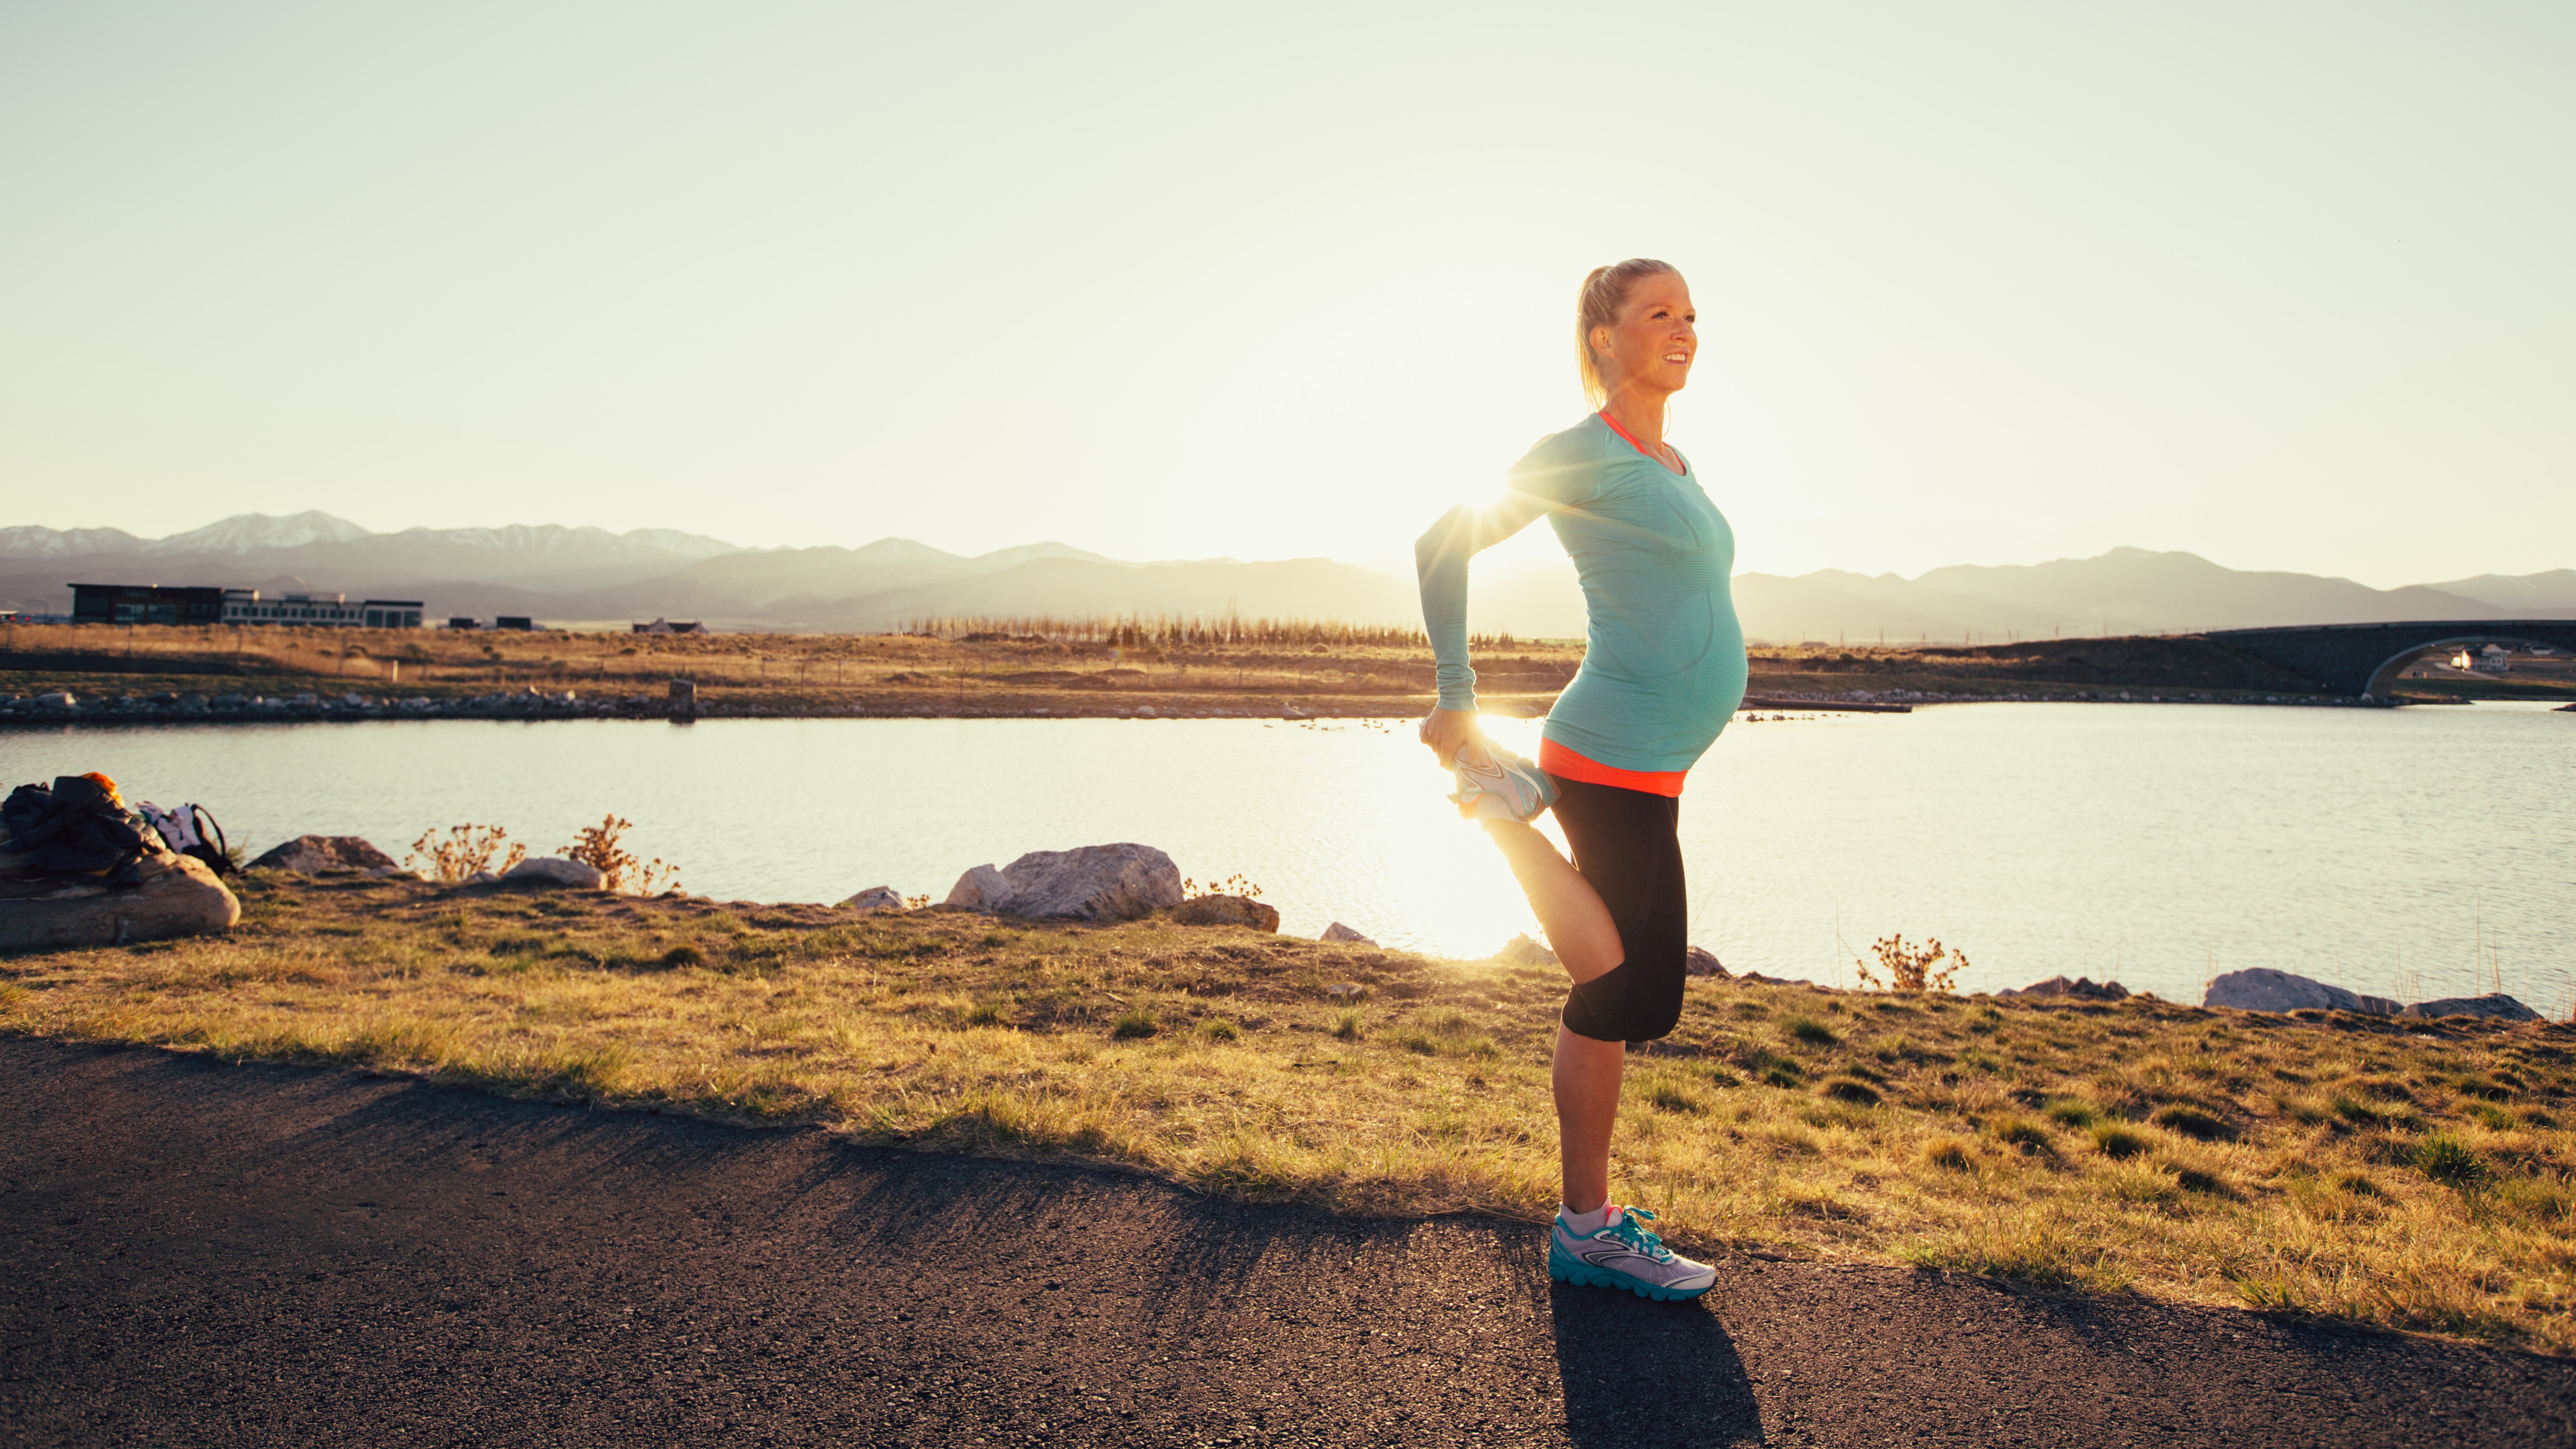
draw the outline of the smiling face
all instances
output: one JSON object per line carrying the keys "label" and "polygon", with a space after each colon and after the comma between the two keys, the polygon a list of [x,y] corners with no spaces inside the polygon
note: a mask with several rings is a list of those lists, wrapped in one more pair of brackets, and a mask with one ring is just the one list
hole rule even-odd
{"label": "smiling face", "polygon": [[1677,273],[1663,272],[1643,277],[1633,286],[1615,323],[1592,328],[1589,337],[1603,384],[1612,396],[1632,386],[1666,396],[1685,387],[1697,345],[1695,312],[1685,280]]}

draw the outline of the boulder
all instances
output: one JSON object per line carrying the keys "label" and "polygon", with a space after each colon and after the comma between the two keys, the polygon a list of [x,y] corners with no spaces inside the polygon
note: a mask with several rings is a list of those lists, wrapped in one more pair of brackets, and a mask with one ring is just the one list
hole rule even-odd
{"label": "boulder", "polygon": [[1010,895],[1010,883],[997,868],[988,863],[970,869],[961,876],[945,899],[944,904],[986,913],[997,912]]}
{"label": "boulder", "polygon": [[1729,978],[1731,974],[1714,954],[1700,947],[1692,946],[1686,951],[1685,966],[1687,976],[1698,977]]}
{"label": "boulder", "polygon": [[276,869],[308,874],[338,869],[399,872],[398,862],[361,837],[306,834],[279,845],[249,862],[250,869]]}
{"label": "boulder", "polygon": [[1334,921],[1325,928],[1319,939],[1325,942],[1346,943],[1373,946],[1378,944],[1373,939],[1338,921]]}
{"label": "boulder", "polygon": [[2097,984],[2084,977],[2071,981],[2061,974],[2019,989],[2008,988],[1994,994],[2000,997],[2068,997],[2092,1001],[2116,1001],[2126,999],[2130,993],[2117,982]]}
{"label": "boulder", "polygon": [[605,878],[598,869],[585,863],[561,857],[532,857],[521,861],[502,876],[504,881],[532,881],[552,886],[577,889],[598,890],[604,888]]}
{"label": "boulder", "polygon": [[2255,1011],[2282,1012],[2303,1009],[2341,1010],[2366,1014],[2393,1016],[2403,1012],[2401,1004],[2386,998],[2368,996],[2270,968],[2250,968],[2220,975],[2209,983],[2203,1005]]}
{"label": "boulder", "polygon": [[1211,894],[1188,899],[1174,910],[1173,919],[1177,924],[1206,926],[1219,925],[1235,925],[1266,932],[1277,932],[1280,917],[1276,909],[1247,897],[1233,895]]}
{"label": "boulder", "polygon": [[886,910],[901,911],[904,907],[904,901],[900,894],[889,886],[880,885],[860,892],[842,901],[841,906],[865,913]]}
{"label": "boulder", "polygon": [[987,912],[1002,912],[1026,917],[1110,922],[1135,919],[1182,903],[1181,879],[1175,863],[1161,850],[1131,842],[1027,853],[996,873],[989,865],[967,872],[950,894],[949,903]]}
{"label": "boulder", "polygon": [[1331,984],[1324,988],[1327,998],[1337,1002],[1355,1002],[1365,998],[1368,989],[1362,984],[1357,982],[1342,982]]}
{"label": "boulder", "polygon": [[2450,1016],[2465,1016],[2517,1021],[2541,1021],[2543,1017],[2511,996],[2499,992],[2470,998],[2450,998],[2427,1001],[2406,1006],[2401,1014],[2407,1017],[2429,1019]]}
{"label": "boulder", "polygon": [[191,857],[165,851],[147,855],[138,863],[140,882],[132,886],[110,887],[84,877],[41,874],[32,869],[30,853],[0,852],[0,950],[85,948],[225,931],[240,919],[240,903],[207,866]]}
{"label": "boulder", "polygon": [[1494,959],[1513,964],[1530,965],[1560,965],[1559,957],[1549,948],[1537,942],[1525,934],[1517,935],[1496,954]]}

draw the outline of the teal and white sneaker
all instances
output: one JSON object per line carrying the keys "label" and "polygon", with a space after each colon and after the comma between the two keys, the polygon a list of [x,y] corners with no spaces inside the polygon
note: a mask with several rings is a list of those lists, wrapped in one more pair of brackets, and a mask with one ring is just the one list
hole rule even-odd
{"label": "teal and white sneaker", "polygon": [[1613,1207],[1607,1223],[1591,1234],[1576,1234],[1567,1224],[1562,1209],[1551,1231],[1549,1268],[1550,1278],[1580,1286],[1599,1286],[1630,1291],[1643,1298],[1667,1301],[1695,1298],[1714,1286],[1715,1268],[1672,1253],[1644,1223],[1656,1217],[1649,1209]]}
{"label": "teal and white sneaker", "polygon": [[1554,780],[1528,760],[1495,746],[1484,746],[1491,759],[1481,764],[1476,761],[1477,745],[1463,746],[1453,760],[1453,773],[1460,789],[1449,797],[1458,807],[1462,817],[1471,820],[1506,820],[1525,824],[1554,804],[1558,794]]}

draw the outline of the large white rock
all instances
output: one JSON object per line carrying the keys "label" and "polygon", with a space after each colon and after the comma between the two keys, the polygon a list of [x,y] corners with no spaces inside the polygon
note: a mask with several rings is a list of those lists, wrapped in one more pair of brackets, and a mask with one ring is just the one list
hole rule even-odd
{"label": "large white rock", "polygon": [[1180,904],[1183,898],[1181,878],[1174,861],[1162,850],[1131,842],[1027,853],[1001,871],[1009,892],[999,910],[1032,918],[1082,919],[1097,922],[1131,920]]}
{"label": "large white rock", "polygon": [[2386,998],[2365,995],[2272,968],[2250,968],[2220,975],[2209,983],[2202,1005],[2257,1011],[2283,1012],[2301,1009],[2341,1010],[2367,1014],[2394,1016],[2405,1010],[2399,1002]]}
{"label": "large white rock", "polygon": [[902,910],[904,905],[902,896],[889,886],[882,885],[859,892],[840,903],[843,907],[865,912],[884,910]]}
{"label": "large white rock", "polygon": [[1334,921],[1325,928],[1319,939],[1325,942],[1335,942],[1376,946],[1377,942],[1358,931],[1338,921]]}
{"label": "large white rock", "polygon": [[122,887],[105,886],[89,878],[48,875],[33,871],[28,853],[0,852],[0,950],[65,949],[105,946],[228,930],[240,917],[240,903],[207,866],[193,858],[165,851],[145,856],[138,864],[140,883]]}
{"label": "large white rock", "polygon": [[532,857],[522,861],[503,875],[503,880],[532,880],[567,888],[597,890],[604,888],[605,878],[598,869],[585,863],[559,857]]}
{"label": "large white rock", "polygon": [[1496,954],[1495,959],[1509,963],[1525,965],[1560,965],[1558,955],[1551,949],[1526,935],[1517,935]]}
{"label": "large white rock", "polygon": [[986,913],[1000,911],[1012,892],[1010,883],[996,867],[988,863],[971,868],[962,875],[945,898],[944,904]]}
{"label": "large white rock", "polygon": [[1094,921],[1129,920],[1182,903],[1180,874],[1167,853],[1131,842],[1058,851],[1030,852],[999,870],[988,864],[965,871],[946,898],[946,904],[989,913],[1006,913],[1036,918],[1076,918]]}

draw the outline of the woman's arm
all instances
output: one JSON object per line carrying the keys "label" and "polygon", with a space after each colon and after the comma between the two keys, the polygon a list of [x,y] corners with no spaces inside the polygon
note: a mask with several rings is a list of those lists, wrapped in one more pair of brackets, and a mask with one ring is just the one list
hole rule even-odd
{"label": "woman's arm", "polygon": [[1417,574],[1425,626],[1437,667],[1438,707],[1450,711],[1472,711],[1475,707],[1475,675],[1470,665],[1466,622],[1469,566],[1472,555],[1507,539],[1547,510],[1546,501],[1512,492],[1496,502],[1481,507],[1459,506],[1443,516],[1416,543]]}

